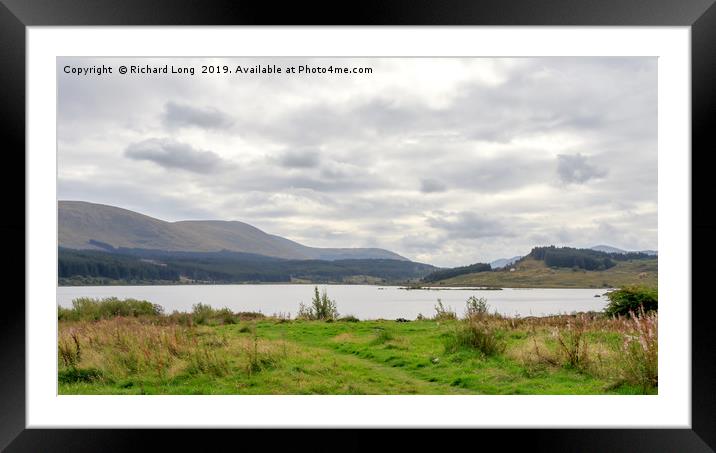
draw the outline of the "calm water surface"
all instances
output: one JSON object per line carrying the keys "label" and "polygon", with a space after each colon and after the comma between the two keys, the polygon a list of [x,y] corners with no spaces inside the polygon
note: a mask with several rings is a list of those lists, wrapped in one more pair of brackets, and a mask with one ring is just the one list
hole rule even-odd
{"label": "calm water surface", "polygon": [[[393,319],[401,317],[413,320],[419,313],[431,317],[435,312],[434,307],[439,297],[446,307],[452,307],[460,316],[464,312],[465,302],[469,296],[485,297],[491,310],[510,316],[542,316],[583,311],[600,311],[608,301],[603,295],[607,289],[519,289],[485,290],[463,288],[446,290],[404,290],[394,286],[383,287],[366,285],[322,285],[319,289],[326,289],[329,297],[336,301],[340,315],[353,315],[361,319]],[[295,317],[300,302],[309,305],[312,297],[314,285],[183,285],[179,286],[108,286],[86,287],[58,287],[57,302],[60,306],[70,307],[73,299],[80,297],[104,298],[111,297],[144,299],[160,305],[169,313],[174,310],[191,311],[192,305],[200,302],[218,308],[227,307],[233,311],[257,311],[265,314],[288,313]]]}

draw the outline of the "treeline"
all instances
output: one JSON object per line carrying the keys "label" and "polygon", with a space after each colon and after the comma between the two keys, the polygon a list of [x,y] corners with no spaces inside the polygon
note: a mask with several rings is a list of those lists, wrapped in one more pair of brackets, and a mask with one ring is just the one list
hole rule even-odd
{"label": "treeline", "polygon": [[605,270],[615,266],[617,261],[621,261],[647,259],[652,259],[655,257],[639,252],[617,253],[610,253],[598,251],[590,249],[582,249],[567,247],[560,247],[551,246],[547,247],[537,247],[533,248],[529,255],[538,260],[544,261],[546,265],[551,267],[572,268],[577,268],[587,270]]}
{"label": "treeline", "polygon": [[181,273],[176,269],[166,266],[162,266],[141,261],[137,258],[120,255],[114,255],[102,252],[86,251],[76,251],[59,248],[58,273],[59,278],[84,277],[97,277],[114,280],[143,281],[161,280],[166,281],[178,281]]}
{"label": "treeline", "polygon": [[490,264],[482,263],[476,263],[471,265],[435,271],[429,274],[421,280],[426,283],[439,281],[461,275],[466,274],[481,272],[491,271],[491,267]]}
{"label": "treeline", "polygon": [[59,278],[64,281],[89,277],[125,281],[140,281],[144,282],[161,281],[178,282],[182,277],[193,281],[225,283],[262,282],[289,282],[296,278],[316,282],[339,282],[348,277],[363,275],[391,281],[403,281],[420,278],[434,270],[433,266],[407,261],[383,259],[340,260],[334,261],[312,260],[288,260],[249,254],[224,251],[220,252],[174,252],[122,249],[114,253],[102,251],[76,250],[59,248]]}

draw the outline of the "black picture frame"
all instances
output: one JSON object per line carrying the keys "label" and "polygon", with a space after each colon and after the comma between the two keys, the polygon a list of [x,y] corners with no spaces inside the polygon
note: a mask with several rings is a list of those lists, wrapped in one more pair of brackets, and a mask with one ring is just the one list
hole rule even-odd
{"label": "black picture frame", "polygon": [[[523,443],[532,450],[570,451],[716,451],[716,330],[711,326],[712,302],[704,296],[705,278],[712,272],[707,263],[716,250],[713,244],[716,225],[706,208],[710,195],[706,161],[716,126],[716,11],[713,0],[668,1],[660,0],[484,0],[480,1],[460,0],[367,0],[357,3],[286,2],[279,6],[270,2],[247,1],[135,0],[114,1],[106,0],[0,0],[0,95],[6,176],[1,178],[5,200],[13,212],[4,214],[0,226],[10,257],[25,256],[19,237],[25,237],[25,200],[17,194],[25,173],[9,168],[25,168],[25,86],[26,26],[208,25],[370,25],[641,26],[690,26],[692,75],[692,263],[684,263],[692,268],[692,429],[584,429],[516,430],[506,433],[501,430],[480,430],[479,445],[502,444],[509,437],[508,448]],[[216,442],[236,442],[242,435],[226,429],[209,435],[190,430],[139,430],[111,429],[83,430],[25,429],[25,310],[16,297],[5,300],[0,318],[0,445],[8,451],[119,451],[140,449],[151,436],[162,440],[164,450],[198,441],[207,449]],[[331,434],[344,440],[333,447],[365,450],[374,446],[373,436],[336,430]],[[403,448],[414,442],[439,441],[447,436],[404,432],[381,443],[384,448]],[[271,448],[294,448],[316,436],[314,432],[293,431],[270,437]],[[21,269],[14,258],[6,270],[8,284],[19,287]],[[320,445],[302,444],[320,450]]]}

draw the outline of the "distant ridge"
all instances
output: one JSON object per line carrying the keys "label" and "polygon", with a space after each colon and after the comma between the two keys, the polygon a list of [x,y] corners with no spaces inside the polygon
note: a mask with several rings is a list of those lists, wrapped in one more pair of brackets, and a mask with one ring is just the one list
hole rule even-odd
{"label": "distant ridge", "polygon": [[496,260],[491,262],[490,264],[492,269],[498,269],[503,268],[514,263],[524,257],[522,256],[515,256],[511,258],[496,259],[498,260]]}
{"label": "distant ridge", "polygon": [[607,253],[621,253],[623,254],[632,252],[639,253],[643,253],[647,255],[658,255],[657,251],[653,250],[647,250],[629,251],[610,246],[606,245],[597,245],[589,248],[592,250],[599,251]]}
{"label": "distant ridge", "polygon": [[168,222],[118,207],[81,201],[58,201],[58,245],[69,249],[110,251],[117,248],[193,252],[211,252],[226,251],[246,253],[288,259],[342,260],[347,259],[388,259],[408,261],[408,259],[388,250],[376,248],[323,248],[309,247],[282,237],[269,234],[249,224],[237,221],[200,220]]}

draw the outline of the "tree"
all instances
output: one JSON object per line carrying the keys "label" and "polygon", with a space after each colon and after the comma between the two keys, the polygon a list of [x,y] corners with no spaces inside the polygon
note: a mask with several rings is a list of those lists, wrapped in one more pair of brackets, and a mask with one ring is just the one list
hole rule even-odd
{"label": "tree", "polygon": [[645,312],[658,311],[658,292],[656,288],[649,288],[637,286],[627,286],[606,294],[610,302],[604,310],[608,315],[615,316],[629,316],[632,314],[639,314],[642,307]]}

